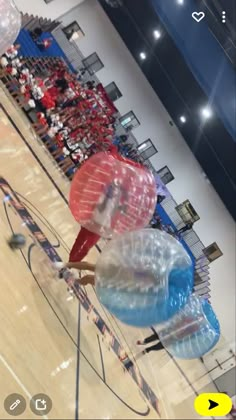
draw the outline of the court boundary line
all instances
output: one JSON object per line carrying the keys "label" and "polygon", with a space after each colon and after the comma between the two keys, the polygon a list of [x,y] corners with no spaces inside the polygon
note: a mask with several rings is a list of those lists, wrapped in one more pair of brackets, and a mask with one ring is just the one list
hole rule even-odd
{"label": "court boundary line", "polygon": [[[5,367],[10,373],[11,375],[29,400],[30,400],[34,397],[31,394],[20,379],[19,377],[12,368],[1,353],[0,354],[0,360]],[[43,419],[48,420],[48,416],[47,415],[43,415],[42,418],[45,418]]]}
{"label": "court boundary line", "polygon": [[[28,211],[39,219],[39,220],[43,225],[43,229],[45,228],[49,230],[50,233],[54,236],[58,243],[52,247],[56,248],[60,248],[60,244],[69,254],[69,249],[66,244],[61,243],[60,241],[64,242],[62,237],[60,235],[55,229],[41,213],[34,204],[25,197],[20,193],[15,190],[16,196],[20,198],[20,199]],[[122,331],[114,317],[110,313],[111,319],[109,317],[104,308],[99,301],[96,294],[94,288],[90,288],[92,289],[95,295],[96,299],[96,303],[93,305],[98,308],[97,303],[99,306],[99,312],[104,311],[102,316],[106,318],[109,326],[116,336],[119,337],[119,333],[117,331],[117,327],[121,334],[130,352],[134,359],[135,359],[132,349],[128,343],[125,336],[123,331]],[[147,413],[139,412],[133,408],[120,397],[114,394],[124,404],[132,411],[141,416],[147,415]],[[105,372],[105,365],[104,361],[103,354],[99,354],[101,355],[101,364],[104,363],[103,377]],[[106,374],[103,380],[104,384],[107,384],[106,379]],[[86,295],[87,295],[86,289],[83,285],[83,289]],[[30,269],[30,261],[28,256],[29,267]],[[114,390],[110,389],[110,391],[114,393]],[[33,276],[33,272],[31,270],[32,274]],[[122,341],[120,337],[119,340]],[[78,381],[80,378],[78,376]],[[77,398],[75,395],[75,399]],[[115,324],[114,326],[113,321]],[[78,343],[79,346],[79,340]]]}

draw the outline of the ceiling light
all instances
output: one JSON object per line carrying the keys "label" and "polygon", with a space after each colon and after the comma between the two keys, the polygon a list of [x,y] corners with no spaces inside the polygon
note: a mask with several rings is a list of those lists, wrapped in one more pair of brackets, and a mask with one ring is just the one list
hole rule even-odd
{"label": "ceiling light", "polygon": [[147,56],[145,52],[141,52],[140,54],[140,58],[143,60],[144,60],[148,57]]}
{"label": "ceiling light", "polygon": [[177,0],[177,4],[182,5],[184,4],[184,0]]}
{"label": "ceiling light", "polygon": [[182,124],[186,123],[187,120],[185,116],[183,114],[180,118],[181,123],[184,123]]}
{"label": "ceiling light", "polygon": [[207,107],[203,107],[205,108],[202,108],[201,113],[203,118],[206,120],[212,117],[213,113],[211,109],[212,108]]}
{"label": "ceiling light", "polygon": [[160,38],[161,36],[161,32],[158,30],[154,30],[153,33],[153,35],[156,40]]}

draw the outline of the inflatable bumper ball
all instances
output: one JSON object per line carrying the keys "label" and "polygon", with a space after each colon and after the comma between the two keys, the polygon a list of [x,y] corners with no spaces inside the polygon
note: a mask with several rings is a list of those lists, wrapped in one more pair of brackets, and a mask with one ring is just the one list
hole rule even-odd
{"label": "inflatable bumper ball", "polygon": [[176,239],[164,232],[151,229],[146,229],[124,234],[112,240],[100,256],[96,266],[95,281],[97,295],[101,303],[122,322],[137,327],[148,327],[166,321],[184,307],[192,291],[194,274],[192,261],[183,247]]}
{"label": "inflatable bumper ball", "polygon": [[125,232],[139,229],[144,227],[148,224],[154,213],[157,198],[155,180],[150,171],[143,167],[134,166],[131,161],[119,159],[109,153],[97,153],[85,162],[75,175],[72,184],[70,194],[70,208],[73,215],[78,222],[88,230],[106,238],[110,238],[114,233],[121,234]]}
{"label": "inflatable bumper ball", "polygon": [[183,359],[193,359],[201,357],[215,346],[219,340],[220,336],[220,326],[215,314],[209,302],[204,299],[194,295],[192,295],[185,306],[171,319],[163,325],[157,326],[157,329],[160,340],[168,352],[175,357]]}
{"label": "inflatable bumper ball", "polygon": [[21,26],[21,17],[20,13],[17,9],[12,0],[0,0],[0,56],[5,53],[8,49],[15,41],[19,33]]}

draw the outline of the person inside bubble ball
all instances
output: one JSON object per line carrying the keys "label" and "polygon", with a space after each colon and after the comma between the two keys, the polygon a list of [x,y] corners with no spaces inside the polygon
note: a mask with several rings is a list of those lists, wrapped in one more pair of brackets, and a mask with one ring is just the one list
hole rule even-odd
{"label": "person inside bubble ball", "polygon": [[[153,334],[143,340],[138,340],[136,344],[139,345],[145,345],[156,341],[158,342],[146,348],[141,352],[137,355],[135,356],[135,360],[139,359],[146,354],[147,354],[153,351],[160,351],[164,349],[166,349],[165,348],[161,342],[158,335],[156,331],[152,329],[153,330]],[[128,370],[132,368],[133,367],[133,363],[129,358],[126,352],[120,359],[124,364],[126,369]]]}
{"label": "person inside bubble ball", "polygon": [[[127,267],[121,267],[115,264],[109,264],[106,269],[108,272],[107,276],[110,278],[110,287],[116,286],[117,282],[122,278],[126,279],[125,287],[132,287],[136,286],[137,279],[139,279],[138,283],[142,284],[142,279],[145,283],[145,286],[152,287],[154,286],[156,281],[155,274],[148,270],[140,268],[135,269]],[[64,278],[64,269],[74,269],[79,273],[75,273],[75,281],[79,284],[83,286],[91,285],[95,287],[95,275],[96,265],[85,261],[71,261],[71,259],[68,263],[60,262],[55,262],[54,267],[60,271],[59,278]],[[89,271],[93,274],[87,274],[81,277],[81,271]]]}
{"label": "person inside bubble ball", "polygon": [[145,345],[155,341],[159,341],[157,343],[151,346],[144,349],[140,355],[140,356],[146,354],[147,354],[152,351],[158,351],[164,349],[164,347],[159,338],[158,334],[154,331],[154,333],[150,336],[146,338],[142,341],[143,340],[138,340],[136,344],[139,345]]}
{"label": "person inside bubble ball", "polygon": [[[176,324],[176,330],[172,332],[171,336],[178,340],[182,340],[189,336],[190,336],[195,333],[199,330],[199,326],[197,322],[195,322],[194,318],[190,317],[190,316],[183,320],[180,320],[178,324]],[[154,341],[158,341],[159,342],[145,349],[138,355],[137,355],[136,359],[141,357],[142,356],[151,352],[152,351],[157,351],[161,350],[165,348],[161,342],[159,337],[156,331],[154,330],[153,329],[153,334],[149,337],[148,337],[143,340],[144,341],[138,340],[136,344],[139,345],[145,345],[150,343]]]}
{"label": "person inside bubble ball", "polygon": [[[148,344],[152,343],[156,341],[156,343],[148,347],[147,347],[135,356],[135,360],[137,360],[149,353],[155,351],[160,351],[165,349],[165,347],[162,343],[157,332],[152,328],[153,334],[143,340],[139,340],[135,343],[139,346],[144,346]],[[182,319],[177,326],[177,330],[173,331],[173,335],[177,340],[181,340],[197,332],[199,328],[198,323],[194,322],[194,321],[191,317],[187,317],[184,321]],[[124,364],[126,369],[128,370],[133,367],[133,362],[129,360],[128,355],[125,353],[120,359]]]}
{"label": "person inside bubble ball", "polygon": [[120,181],[116,179],[110,183],[107,187],[98,204],[95,209],[93,219],[98,224],[102,227],[110,229],[112,224],[112,220],[116,212],[119,211],[125,213],[126,209],[125,201],[127,200],[127,193],[125,189],[121,185]]}

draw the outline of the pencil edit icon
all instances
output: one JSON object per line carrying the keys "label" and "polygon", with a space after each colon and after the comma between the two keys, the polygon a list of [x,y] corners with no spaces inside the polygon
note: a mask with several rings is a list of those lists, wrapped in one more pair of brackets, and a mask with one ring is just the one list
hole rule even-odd
{"label": "pencil edit icon", "polygon": [[11,416],[19,416],[24,413],[24,412],[26,408],[26,402],[25,398],[21,395],[16,393],[12,393],[14,394],[11,394],[5,399],[4,404],[5,411]]}
{"label": "pencil edit icon", "polygon": [[9,408],[10,411],[14,411],[18,406],[18,405],[22,403],[21,402],[18,398],[15,402],[13,402]]}

